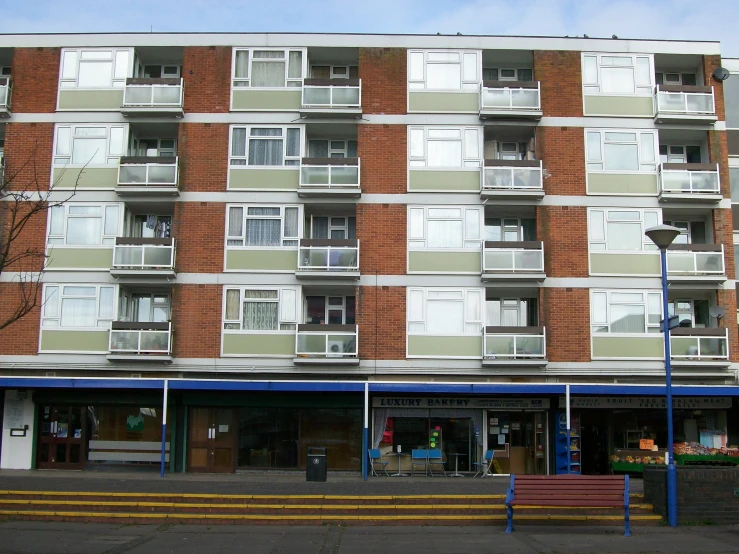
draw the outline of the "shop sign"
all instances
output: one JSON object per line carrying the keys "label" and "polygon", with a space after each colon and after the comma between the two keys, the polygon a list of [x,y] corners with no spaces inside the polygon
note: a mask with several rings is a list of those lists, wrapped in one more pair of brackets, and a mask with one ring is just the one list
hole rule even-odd
{"label": "shop sign", "polygon": [[372,406],[376,408],[439,408],[484,409],[502,410],[513,409],[547,409],[551,406],[549,399],[507,398],[440,398],[418,397],[381,397],[372,399]]}
{"label": "shop sign", "polygon": [[[664,397],[637,397],[631,396],[603,397],[599,396],[591,397],[573,397],[569,400],[572,409],[584,409],[588,408],[605,409],[621,408],[630,409],[666,409],[666,401]],[[673,408],[678,409],[726,409],[731,407],[732,401],[731,397],[673,397]],[[566,408],[566,400],[563,396],[559,398],[559,408]]]}

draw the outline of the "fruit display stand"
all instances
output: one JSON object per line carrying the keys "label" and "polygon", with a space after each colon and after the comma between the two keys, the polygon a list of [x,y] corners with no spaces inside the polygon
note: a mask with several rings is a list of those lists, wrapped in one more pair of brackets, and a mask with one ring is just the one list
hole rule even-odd
{"label": "fruit display stand", "polygon": [[666,450],[649,451],[634,449],[619,449],[614,451],[610,458],[610,464],[611,468],[614,473],[642,473],[645,466],[654,465],[654,466],[664,464]]}
{"label": "fruit display stand", "polygon": [[739,449],[735,448],[711,448],[703,446],[698,443],[677,443],[674,445],[675,451],[675,460],[678,465],[706,465],[735,466],[739,465]]}

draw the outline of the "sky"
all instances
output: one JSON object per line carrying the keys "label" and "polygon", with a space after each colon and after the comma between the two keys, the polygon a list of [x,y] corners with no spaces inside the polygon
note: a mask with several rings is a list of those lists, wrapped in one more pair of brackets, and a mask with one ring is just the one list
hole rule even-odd
{"label": "sky", "polygon": [[731,0],[531,0],[527,2],[491,0],[160,0],[29,0],[16,2],[1,0],[0,5],[0,33],[97,32],[301,32],[400,33],[567,36],[611,37],[614,33],[621,38],[648,38],[694,40],[720,40],[723,57],[739,57],[739,0]]}

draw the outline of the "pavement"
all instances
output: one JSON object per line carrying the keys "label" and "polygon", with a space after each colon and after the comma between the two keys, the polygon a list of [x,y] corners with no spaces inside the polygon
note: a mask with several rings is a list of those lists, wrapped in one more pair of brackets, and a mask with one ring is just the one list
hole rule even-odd
{"label": "pavement", "polygon": [[384,553],[422,554],[559,553],[575,554],[596,552],[635,553],[719,553],[739,552],[739,527],[698,526],[673,529],[665,527],[649,527],[633,530],[633,537],[624,537],[619,527],[555,527],[521,526],[512,534],[506,535],[501,524],[488,527],[378,526],[344,526],[168,525],[126,525],[85,523],[16,521],[0,523],[0,554],[36,554],[41,553],[68,554],[203,554],[213,554],[237,552],[252,554],[365,554]]}

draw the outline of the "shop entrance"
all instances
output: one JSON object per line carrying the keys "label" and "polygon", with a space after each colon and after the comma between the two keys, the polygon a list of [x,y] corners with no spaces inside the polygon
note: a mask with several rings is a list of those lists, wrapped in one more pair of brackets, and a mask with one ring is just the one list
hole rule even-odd
{"label": "shop entrance", "polygon": [[493,450],[503,473],[537,475],[547,475],[548,436],[547,413],[531,411],[488,411],[487,413],[488,425],[488,439],[487,448]]}
{"label": "shop entrance", "polygon": [[194,407],[189,410],[188,419],[187,460],[188,470],[194,472],[233,473],[236,465],[236,439],[235,410],[228,408],[214,408]]}
{"label": "shop entrance", "polygon": [[42,469],[83,469],[86,461],[86,454],[85,450],[86,440],[85,420],[86,406],[64,406],[42,405],[39,409],[40,430],[38,440],[37,468]]}

